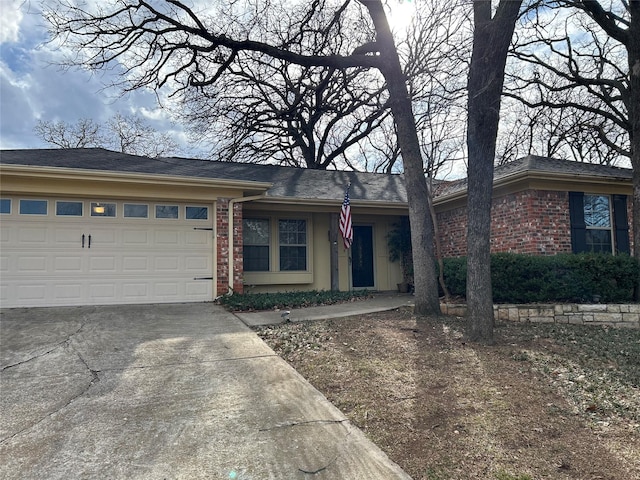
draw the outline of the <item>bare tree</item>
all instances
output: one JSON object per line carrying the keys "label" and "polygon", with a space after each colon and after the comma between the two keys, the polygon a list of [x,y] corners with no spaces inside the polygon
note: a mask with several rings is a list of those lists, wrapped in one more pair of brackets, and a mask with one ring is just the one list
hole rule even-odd
{"label": "bare tree", "polygon": [[[627,53],[623,44],[605,32],[583,7],[592,8],[596,5],[604,12],[597,2],[549,1],[543,3],[542,13],[533,21],[528,22],[528,28],[521,31],[512,53],[520,65],[529,65],[508,74],[505,95],[516,99],[530,108],[555,112],[544,116],[556,126],[549,140],[556,145],[558,154],[581,161],[609,164],[617,157],[630,157],[628,110],[623,97],[628,83]],[[612,3],[610,14],[624,22],[629,15],[625,12],[624,1],[616,5]]]}
{"label": "bare tree", "polygon": [[188,91],[185,100],[185,124],[189,125],[197,138],[212,145],[214,158],[252,163],[276,163],[314,169],[338,168],[347,165],[360,169],[349,163],[350,151],[360,144],[391,115],[386,105],[386,90],[380,74],[374,75],[364,69],[342,70],[326,67],[303,67],[293,68],[285,62],[263,58],[252,58],[228,69],[216,84]]}
{"label": "bare tree", "polygon": [[36,135],[49,144],[54,145],[60,148],[77,148],[100,147],[104,145],[105,141],[101,131],[101,126],[90,119],[80,119],[75,124],[71,124],[61,121],[49,121],[39,120],[33,130]]}
{"label": "bare tree", "polygon": [[101,125],[90,119],[81,119],[75,125],[60,121],[38,121],[33,131],[43,140],[48,143],[63,148],[105,148],[130,154],[152,157],[168,156],[175,154],[178,150],[178,146],[168,133],[161,133],[154,129],[141,118],[133,115],[123,115],[119,113],[107,120],[106,125]]}
{"label": "bare tree", "polygon": [[617,126],[590,111],[571,108],[558,109],[542,108],[532,108],[507,96],[502,102],[505,113],[502,117],[497,150],[497,164],[501,165],[527,155],[536,155],[568,159],[579,162],[595,163],[612,166],[620,163],[620,155],[617,149],[610,148],[602,140],[603,136],[613,141],[618,145],[624,145],[628,139],[626,133]]}
{"label": "bare tree", "polygon": [[159,132],[146,123],[143,119],[137,116],[129,115],[123,115],[119,113],[111,117],[107,122],[107,128],[110,134],[109,138],[106,144],[110,147],[121,152],[136,155],[152,157],[151,158],[174,155],[178,150],[178,145],[167,132]]}
{"label": "bare tree", "polygon": [[469,160],[468,170],[467,285],[467,298],[469,330],[468,334],[471,340],[492,343],[494,319],[491,280],[490,257],[490,236],[493,171],[499,122],[500,105],[507,54],[522,1],[515,0],[501,0],[493,15],[491,3],[483,0],[474,0],[474,21],[473,50],[469,72],[468,87],[468,121],[467,144]]}
{"label": "bare tree", "polygon": [[[47,13],[54,40],[63,42],[81,55],[70,59],[69,63],[95,69],[108,68],[112,63],[122,62],[128,74],[123,79],[123,89],[130,90],[146,87],[157,89],[168,86],[178,95],[189,89],[213,85],[230,69],[255,56],[262,56],[302,67],[322,67],[347,71],[355,68],[376,69],[385,79],[388,95],[388,105],[393,115],[405,172],[414,254],[414,268],[416,292],[416,313],[440,313],[433,254],[433,227],[428,207],[429,201],[419,142],[406,80],[382,0],[346,0],[339,2],[324,0],[279,3],[255,1],[210,3],[208,10],[196,11],[178,0],[149,3],[142,0],[124,0],[89,11],[63,0]],[[319,53],[316,46],[326,38],[347,35],[360,45],[351,51]],[[342,21],[346,18],[354,18],[347,26]],[[344,15],[348,9],[351,16]]]}

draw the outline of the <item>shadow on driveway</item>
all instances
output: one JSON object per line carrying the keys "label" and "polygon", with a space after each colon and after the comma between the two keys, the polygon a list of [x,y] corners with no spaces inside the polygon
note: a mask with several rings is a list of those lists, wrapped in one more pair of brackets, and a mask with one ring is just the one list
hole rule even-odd
{"label": "shadow on driveway", "polygon": [[320,394],[233,315],[212,304],[188,304],[10,309],[1,311],[0,354],[0,477],[4,479],[132,478],[287,479],[380,479],[409,478]]}

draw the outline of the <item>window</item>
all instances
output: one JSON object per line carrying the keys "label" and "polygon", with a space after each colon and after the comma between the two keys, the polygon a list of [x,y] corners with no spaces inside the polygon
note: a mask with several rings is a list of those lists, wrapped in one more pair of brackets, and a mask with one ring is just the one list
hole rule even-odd
{"label": "window", "polygon": [[177,205],[156,205],[155,209],[156,211],[156,219],[178,219],[178,210],[179,210]]}
{"label": "window", "polygon": [[270,265],[269,258],[270,257],[269,244],[270,236],[269,219],[259,219],[245,218],[243,221],[243,245],[244,271],[269,271]]}
{"label": "window", "polygon": [[48,202],[45,200],[29,200],[21,199],[20,202],[19,213],[22,215],[47,215],[48,207]]}
{"label": "window", "polygon": [[599,253],[612,253],[613,249],[610,200],[609,196],[599,195],[584,195],[584,219],[586,231],[586,245],[587,251]]}
{"label": "window", "polygon": [[208,218],[208,207],[188,206],[186,208],[186,219],[207,220]]}
{"label": "window", "polygon": [[56,215],[61,216],[83,216],[83,202],[56,201]]}
{"label": "window", "polygon": [[116,217],[116,203],[91,202],[91,217]]}
{"label": "window", "polygon": [[307,243],[306,220],[279,220],[278,235],[279,233],[279,245],[280,271],[306,271],[307,267]]}
{"label": "window", "polygon": [[572,251],[576,253],[588,252],[601,253],[629,253],[630,249],[628,220],[627,215],[627,200],[625,195],[605,195],[585,194],[581,192],[569,192]]}
{"label": "window", "polygon": [[11,199],[7,199],[3,198],[4,199],[0,199],[0,214],[10,214],[11,212]]}
{"label": "window", "polygon": [[124,203],[124,218],[148,218],[148,205],[144,204],[130,204]]}

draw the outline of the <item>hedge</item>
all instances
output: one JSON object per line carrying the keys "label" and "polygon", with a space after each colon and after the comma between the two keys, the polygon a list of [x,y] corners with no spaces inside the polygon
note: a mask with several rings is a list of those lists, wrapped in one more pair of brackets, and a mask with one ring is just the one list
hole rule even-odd
{"label": "hedge", "polygon": [[[584,254],[561,254],[553,256],[539,256],[519,254],[500,253],[492,255],[491,260],[493,297],[495,303],[532,303],[561,302],[592,303],[598,296],[601,303],[619,303],[632,302],[634,298],[634,290],[640,275],[640,265],[636,259],[626,255]],[[466,293],[466,257],[444,259],[444,272],[445,282],[451,294],[464,297]]]}

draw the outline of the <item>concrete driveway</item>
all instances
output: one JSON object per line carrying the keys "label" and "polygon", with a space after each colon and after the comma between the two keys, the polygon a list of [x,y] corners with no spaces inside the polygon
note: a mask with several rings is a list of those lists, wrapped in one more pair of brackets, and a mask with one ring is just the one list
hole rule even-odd
{"label": "concrete driveway", "polygon": [[14,309],[1,311],[0,352],[0,479],[73,479],[77,478],[188,479],[409,479],[407,475],[371,442],[317,391],[280,358],[235,316],[211,304],[156,305]]}

